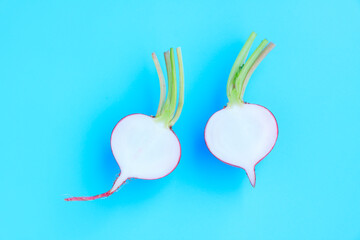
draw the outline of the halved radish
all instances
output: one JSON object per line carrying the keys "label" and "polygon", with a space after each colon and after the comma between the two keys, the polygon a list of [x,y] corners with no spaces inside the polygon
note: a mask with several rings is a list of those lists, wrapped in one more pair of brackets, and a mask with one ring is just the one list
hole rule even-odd
{"label": "halved radish", "polygon": [[171,47],[170,51],[164,53],[167,71],[168,81],[168,93],[166,98],[166,89],[165,80],[158,60],[154,52],[152,55],[159,77],[160,85],[160,99],[157,113],[155,117],[139,114],[128,115],[118,122],[113,131],[111,137],[111,148],[114,156],[121,170],[121,172],[110,190],[105,193],[90,197],[73,197],[64,199],[67,201],[84,201],[107,197],[115,192],[127,179],[134,178],[145,179],[150,180],[162,178],[170,173],[175,169],[179,162],[181,154],[181,149],[179,141],[172,129],[172,127],[178,119],[182,110],[184,97],[184,75],[181,48],[176,48],[177,52],[179,71],[179,102],[176,108],[177,92],[177,86],[174,51]]}
{"label": "halved radish", "polygon": [[245,170],[252,185],[254,188],[256,182],[255,169],[255,165],[261,161],[273,148],[277,139],[278,133],[278,128],[276,120],[274,116],[269,110],[262,106],[254,104],[250,104],[243,101],[243,95],[249,79],[256,68],[268,53],[276,46],[264,39],[245,63],[245,59],[257,34],[252,33],[237,57],[230,73],[227,86],[227,94],[229,101],[226,107],[212,115],[205,128],[205,141],[208,148],[215,157],[224,162],[233,166],[239,167]]}

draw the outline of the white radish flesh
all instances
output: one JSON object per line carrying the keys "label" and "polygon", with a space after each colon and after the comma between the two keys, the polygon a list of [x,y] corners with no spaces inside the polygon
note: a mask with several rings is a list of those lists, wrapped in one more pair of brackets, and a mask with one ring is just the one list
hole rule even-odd
{"label": "white radish flesh", "polygon": [[230,74],[227,86],[227,93],[229,102],[225,108],[213,114],[206,124],[205,131],[205,142],[211,153],[220,160],[230,165],[242,168],[245,170],[252,186],[255,186],[256,180],[255,169],[255,165],[261,161],[273,148],[277,139],[278,133],[278,126],[275,117],[269,110],[262,106],[254,104],[244,103],[243,98],[244,92],[249,79],[254,70],[275,45],[271,43],[267,46],[267,40],[264,40],[249,58],[245,64],[244,62],[253,41],[254,41],[256,34],[252,33],[239,54],[235,62]]}
{"label": "white radish flesh", "polygon": [[134,114],[126,117],[117,124],[113,131],[111,139],[111,148],[114,156],[121,169],[123,174],[130,178],[153,179],[157,179],[166,176],[175,168],[179,161],[180,157],[180,145],[178,139],[172,130],[162,122],[143,114]]}
{"label": "white radish flesh", "polygon": [[116,191],[127,179],[134,178],[150,180],[161,178],[169,174],[175,169],[179,162],[181,154],[181,148],[178,138],[170,127],[179,119],[183,104],[183,67],[180,47],[177,50],[180,75],[180,84],[179,104],[175,113],[176,101],[176,82],[175,63],[173,49],[166,53],[168,72],[170,71],[169,78],[169,93],[165,103],[164,90],[165,82],[159,63],[155,54],[152,55],[156,66],[160,81],[160,89],[161,87],[160,100],[157,115],[153,117],[141,114],[135,114],[129,115],[120,120],[113,130],[111,137],[111,148],[114,156],[121,170],[121,172],[110,190],[105,193],[90,197],[75,197],[64,199],[67,201],[84,201],[107,197]]}
{"label": "white radish flesh", "polygon": [[254,166],[269,153],[273,147],[276,141],[278,133],[277,123],[273,115],[265,108],[261,106],[253,104],[244,104],[242,105],[233,105],[217,112],[210,118],[206,126],[205,135],[206,143],[212,154],[222,161],[231,165],[243,168],[246,172],[252,185],[255,186],[255,173]]}

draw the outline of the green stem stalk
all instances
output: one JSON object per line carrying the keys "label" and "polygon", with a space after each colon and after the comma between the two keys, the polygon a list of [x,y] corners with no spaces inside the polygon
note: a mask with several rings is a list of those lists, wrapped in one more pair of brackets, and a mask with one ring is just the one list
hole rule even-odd
{"label": "green stem stalk", "polygon": [[275,44],[271,42],[262,50],[262,51],[251,67],[247,74],[243,83],[243,84],[240,95],[240,100],[243,101],[243,98],[246,87],[251,76],[255,70],[261,62],[267,55],[275,46]]}
{"label": "green stem stalk", "polygon": [[183,107],[184,99],[184,74],[182,56],[180,47],[176,49],[177,53],[179,70],[179,101],[177,107],[177,82],[175,60],[175,55],[174,50],[172,47],[169,51],[165,52],[164,55],[166,65],[167,73],[168,84],[167,91],[167,97],[166,95],[165,84],[165,80],[158,60],[154,52],[153,55],[153,59],[159,76],[160,86],[160,100],[158,110],[155,118],[159,121],[163,121],[167,127],[173,126],[178,119],[181,113]]}
{"label": "green stem stalk", "polygon": [[243,84],[246,76],[249,70],[256,60],[262,51],[265,47],[267,44],[268,42],[265,38],[251,55],[244,65],[240,72],[239,76],[235,79],[235,87],[238,99],[240,98],[240,94],[242,90]]}
{"label": "green stem stalk", "polygon": [[172,90],[171,92],[172,86],[172,82],[171,77],[172,79],[171,68],[170,53],[171,52],[167,51],[165,52],[164,53],[164,57],[166,65],[167,75],[167,84],[168,82],[167,91],[167,95],[162,112],[168,111],[170,103],[171,97]]}
{"label": "green stem stalk", "polygon": [[170,107],[169,105],[170,115],[172,119],[176,109],[177,93],[177,84],[176,69],[175,62],[174,49],[172,48],[170,48],[170,52],[171,70],[171,88],[169,88],[169,94],[171,91],[170,98]]}
{"label": "green stem stalk", "polygon": [[165,80],[160,64],[158,59],[155,53],[152,53],[152,57],[156,68],[159,79],[160,89],[160,96],[159,103],[156,115],[157,116],[161,113],[164,103],[166,95],[166,87]]}
{"label": "green stem stalk", "polygon": [[253,31],[245,43],[243,47],[237,57],[234,63],[230,72],[227,84],[227,96],[229,100],[230,101],[231,101],[232,95],[232,90],[233,90],[236,77],[237,74],[240,70],[248,54],[254,40],[256,36],[256,33],[254,32]]}
{"label": "green stem stalk", "polygon": [[184,73],[182,57],[181,48],[179,47],[175,50],[177,51],[177,55],[179,72],[179,96],[178,105],[174,116],[170,123],[170,126],[173,126],[179,118],[182,111],[183,106],[184,102]]}

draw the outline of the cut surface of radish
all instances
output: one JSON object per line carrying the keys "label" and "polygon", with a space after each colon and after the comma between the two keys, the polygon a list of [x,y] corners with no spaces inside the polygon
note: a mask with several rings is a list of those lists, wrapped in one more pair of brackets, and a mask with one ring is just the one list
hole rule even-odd
{"label": "cut surface of radish", "polygon": [[276,141],[278,132],[276,120],[270,111],[261,106],[253,104],[244,104],[240,105],[233,105],[217,112],[210,118],[206,126],[205,137],[207,146],[215,157],[231,165],[243,168],[246,172],[252,185],[255,186],[255,179],[254,166],[271,151]]}
{"label": "cut surface of radish", "polygon": [[277,139],[278,133],[278,126],[275,117],[269,110],[262,106],[255,104],[251,104],[243,102],[243,97],[246,86],[251,75],[259,64],[275,45],[272,42],[267,45],[268,41],[264,40],[245,63],[245,59],[255,38],[256,34],[252,33],[239,54],[230,73],[227,88],[227,93],[229,101],[225,108],[213,114],[208,121],[206,125],[204,134],[206,144],[211,153],[217,158],[222,161],[233,166],[243,168],[246,172],[252,186],[255,186],[256,180],[255,169],[255,165],[261,161],[273,148]]}
{"label": "cut surface of radish", "polygon": [[[152,117],[141,114],[134,114],[126,117],[117,124],[113,131],[111,139],[111,148],[114,156],[122,171],[121,175],[125,175],[129,178],[154,179],[160,178],[167,175],[175,168],[179,161],[180,153],[180,145],[178,139],[172,130],[163,123]],[[115,188],[119,186],[114,186]]]}
{"label": "cut surface of radish", "polygon": [[87,201],[107,197],[114,193],[127,179],[134,178],[150,180],[161,178],[171,173],[176,167],[180,160],[181,152],[180,142],[171,128],[179,118],[183,106],[184,90],[184,77],[181,50],[177,47],[177,52],[179,68],[179,95],[178,104],[176,108],[177,92],[177,85],[175,67],[174,51],[171,47],[170,51],[164,52],[168,76],[168,93],[166,97],[165,84],[165,80],[158,60],[154,52],[152,55],[158,74],[160,82],[160,99],[156,117],[149,116],[142,114],[132,114],[125,117],[117,123],[111,135],[111,147],[113,155],[121,170],[121,172],[111,188],[108,192],[94,196],[88,197],[73,197],[64,199],[67,201]]}

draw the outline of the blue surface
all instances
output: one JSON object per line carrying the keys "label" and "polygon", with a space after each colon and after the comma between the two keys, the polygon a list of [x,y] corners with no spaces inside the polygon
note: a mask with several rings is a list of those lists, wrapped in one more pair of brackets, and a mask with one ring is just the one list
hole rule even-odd
{"label": "blue surface", "polygon": [[[359,156],[360,88],[360,2],[352,0],[336,1],[192,1],[78,1],[2,1],[0,3],[0,99],[1,107],[0,130],[0,183],[2,195],[0,202],[0,239],[9,239],[253,239],[360,239],[360,160]],[[109,141],[112,129],[119,119],[131,113],[155,114],[159,92],[156,71],[151,58],[152,50],[161,56],[163,51],[171,47],[182,46],[186,86],[184,111],[174,128],[181,142],[183,154],[179,165],[173,173],[162,179],[153,181],[133,180],[108,199],[89,202],[64,202],[64,197],[75,195],[89,195],[101,193],[109,189],[119,170],[111,153]],[[249,83],[245,98],[249,102],[264,105],[272,111],[278,120],[280,134],[274,150],[256,167],[257,181],[256,189],[252,188],[243,170],[229,166],[219,161],[208,152],[203,139],[203,130],[209,116],[226,104],[225,85],[232,63],[251,31],[258,32],[257,45],[264,37],[278,44],[256,71]]]}

